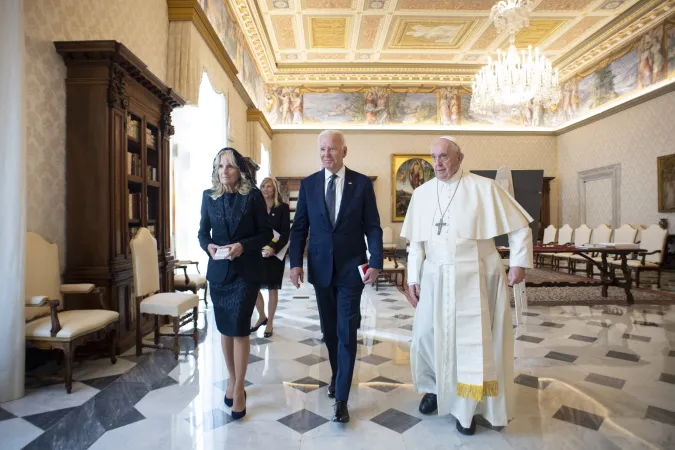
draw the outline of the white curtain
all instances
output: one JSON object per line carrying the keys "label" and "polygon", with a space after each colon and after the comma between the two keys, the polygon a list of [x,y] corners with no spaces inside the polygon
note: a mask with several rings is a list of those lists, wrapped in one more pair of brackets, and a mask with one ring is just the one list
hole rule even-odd
{"label": "white curtain", "polygon": [[212,186],[211,179],[213,159],[220,149],[227,146],[227,125],[228,121],[227,102],[226,96],[214,90],[206,73],[204,73],[200,85],[198,106],[187,106],[174,111],[173,118],[176,132],[172,139],[172,159],[174,174],[173,186],[174,202],[174,252],[177,259],[199,261],[200,271],[204,275],[208,259],[206,253],[200,248],[197,236],[199,227],[202,192]]}
{"label": "white curtain", "polygon": [[2,127],[0,134],[0,191],[4,194],[0,198],[0,282],[1,288],[0,299],[0,404],[24,396],[25,339],[24,326],[24,281],[26,218],[26,167],[24,139],[24,40],[22,0],[4,1],[0,18],[0,96],[3,100],[3,105],[0,109],[0,123]]}

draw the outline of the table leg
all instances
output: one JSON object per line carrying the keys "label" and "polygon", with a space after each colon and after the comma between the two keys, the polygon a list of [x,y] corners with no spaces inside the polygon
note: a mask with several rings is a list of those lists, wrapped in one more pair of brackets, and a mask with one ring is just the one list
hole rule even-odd
{"label": "table leg", "polygon": [[601,256],[602,260],[601,272],[600,276],[602,285],[601,297],[606,298],[608,295],[608,289],[610,276],[609,275],[609,267],[606,253],[603,252]]}
{"label": "table leg", "polygon": [[632,274],[630,270],[627,265],[627,254],[621,254],[621,268],[624,278],[624,285],[623,285],[627,300],[627,304],[630,306],[634,304],[634,299],[631,291],[632,279]]}

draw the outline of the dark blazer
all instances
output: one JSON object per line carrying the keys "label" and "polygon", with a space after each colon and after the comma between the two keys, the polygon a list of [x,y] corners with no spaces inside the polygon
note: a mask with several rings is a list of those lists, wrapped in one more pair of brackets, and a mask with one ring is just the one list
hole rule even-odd
{"label": "dark blazer", "polygon": [[280,239],[275,243],[269,242],[269,246],[273,248],[277,254],[288,242],[290,237],[290,210],[288,204],[281,202],[278,207],[273,207],[268,215],[270,224],[272,229],[280,233]]}
{"label": "dark blazer", "polygon": [[200,227],[198,235],[201,248],[208,253],[208,245],[212,243],[220,246],[237,243],[243,244],[243,253],[232,261],[227,260],[214,260],[209,256],[206,279],[213,283],[222,283],[232,278],[235,273],[240,275],[247,283],[257,284],[261,282],[263,267],[262,249],[272,238],[273,233],[268,220],[266,206],[261,192],[255,188],[247,195],[236,195],[233,208],[234,214],[226,216],[223,197],[214,200],[210,195],[210,189],[203,192]]}
{"label": "dark blazer", "polygon": [[326,287],[333,283],[352,285],[362,285],[362,281],[357,269],[359,265],[366,263],[366,246],[364,236],[367,238],[370,255],[369,267],[382,270],[383,264],[383,250],[382,231],[372,181],[366,176],[346,168],[343,192],[340,207],[334,229],[329,219],[325,199],[325,172],[322,170],[307,177],[301,183],[298,201],[291,233],[290,256],[291,267],[302,267],[306,240],[309,233],[308,264],[308,281],[318,287]]}

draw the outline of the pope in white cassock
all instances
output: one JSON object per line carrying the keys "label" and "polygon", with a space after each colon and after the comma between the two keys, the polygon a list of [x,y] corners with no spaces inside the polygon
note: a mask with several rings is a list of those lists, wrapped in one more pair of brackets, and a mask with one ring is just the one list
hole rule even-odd
{"label": "pope in white cassock", "polygon": [[481,414],[494,426],[506,426],[513,413],[513,389],[514,339],[506,272],[492,238],[508,233],[510,252],[509,286],[523,281],[526,268],[532,268],[532,235],[528,224],[534,219],[495,181],[461,170],[464,155],[453,137],[443,137],[436,140],[430,148],[436,177],[414,190],[400,234],[410,242],[408,268],[409,302],[416,308],[411,349],[412,378],[416,391],[425,394],[420,404],[420,412],[430,414],[437,410],[440,416],[450,414],[457,418],[457,431],[470,435],[475,432],[475,415]]}

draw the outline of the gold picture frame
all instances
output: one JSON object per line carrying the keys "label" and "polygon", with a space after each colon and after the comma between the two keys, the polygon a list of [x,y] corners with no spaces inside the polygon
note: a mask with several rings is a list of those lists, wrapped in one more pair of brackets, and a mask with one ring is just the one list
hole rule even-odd
{"label": "gold picture frame", "polygon": [[662,156],[657,158],[658,212],[675,212],[675,154]]}
{"label": "gold picture frame", "polygon": [[431,156],[427,154],[392,154],[391,192],[391,222],[403,222],[414,189],[425,182],[435,177],[434,174]]}

